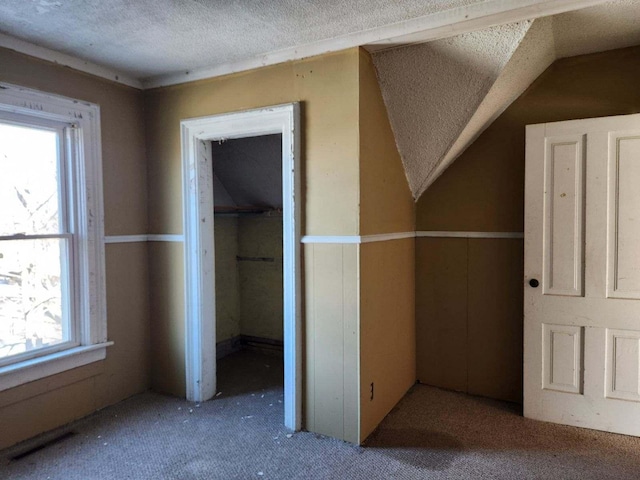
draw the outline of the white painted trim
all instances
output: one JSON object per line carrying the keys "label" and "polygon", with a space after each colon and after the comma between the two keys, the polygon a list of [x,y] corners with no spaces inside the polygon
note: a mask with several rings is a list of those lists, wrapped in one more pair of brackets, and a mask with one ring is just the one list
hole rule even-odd
{"label": "white painted trim", "polygon": [[316,235],[314,236],[306,235],[301,238],[301,243],[306,244],[357,244],[361,243],[361,237],[356,235],[352,236],[322,236]]}
{"label": "white painted trim", "polygon": [[409,20],[383,28],[387,29],[389,34],[386,38],[366,42],[366,46],[369,51],[377,51],[412,44],[423,43],[496,26],[559,14],[605,3],[608,0],[490,0],[459,8]]}
{"label": "white painted trim", "polygon": [[[524,238],[524,233],[520,232],[476,232],[454,231],[418,231],[416,232],[406,232],[383,234],[377,234],[361,236],[331,236],[309,235],[301,237],[301,243],[306,244],[360,244],[394,240],[417,237],[454,238],[511,238],[515,239]],[[179,234],[151,234],[149,235],[109,236],[105,237],[105,244],[117,243],[154,242],[184,242],[184,236]]]}
{"label": "white painted trim", "polygon": [[284,329],[284,418],[286,427],[296,430],[301,429],[302,397],[302,348],[301,301],[300,212],[301,200],[299,106],[295,103],[247,111],[186,120],[181,121],[181,133],[183,176],[183,211],[185,251],[185,299],[186,341],[185,350],[187,398],[193,401],[202,401],[212,398],[216,391],[215,294],[214,238],[213,187],[210,140],[246,137],[278,133],[282,135],[283,215]]}
{"label": "white painted trim", "polygon": [[412,19],[302,45],[271,52],[247,59],[198,69],[168,73],[140,80],[113,69],[0,33],[0,46],[12,50],[139,89],[147,89],[178,84],[220,76],[360,46],[365,46],[371,51],[396,47],[402,45],[426,42],[498,25],[547,16],[601,4],[608,0],[489,0],[484,2],[435,13]]}
{"label": "white painted trim", "polygon": [[106,244],[127,243],[148,242],[148,235],[121,235],[119,236],[104,236],[104,243]]}
{"label": "white painted trim", "polygon": [[77,319],[77,341],[84,347],[107,342],[104,230],[101,130],[99,105],[5,83],[0,83],[0,111],[19,115],[39,121],[46,120],[65,124],[65,154],[68,158],[68,169],[65,173],[69,185],[73,185],[73,191],[69,193],[69,222],[73,235],[73,258],[72,263],[75,295],[74,302],[74,312]]}
{"label": "white painted trim", "polygon": [[561,13],[604,3],[607,0],[489,0],[484,2],[432,14],[405,21],[357,32],[304,45],[300,45],[239,61],[186,71],[151,77],[142,81],[143,87],[147,89],[178,84],[215,77],[342,50],[359,46],[366,46],[370,51],[397,47],[401,45],[425,42],[504,24]]}
{"label": "white painted trim", "polygon": [[128,243],[149,242],[184,242],[184,235],[178,234],[141,234],[137,235],[106,236],[104,236],[104,244]]}
{"label": "white painted trim", "polygon": [[482,232],[460,231],[416,231],[416,237],[421,238],[427,237],[434,238],[466,238],[489,239],[524,239],[524,232]]}
{"label": "white painted trim", "polygon": [[97,361],[102,360],[106,358],[106,348],[114,344],[114,342],[105,342],[103,343],[77,347],[15,363],[0,368],[0,391],[6,390],[17,386],[53,375]]}
{"label": "white painted trim", "polygon": [[356,235],[348,236],[330,236],[308,235],[301,238],[301,243],[306,244],[360,244],[411,238],[416,236],[415,232],[398,232],[400,233],[377,234],[361,236]]}
{"label": "white painted trim", "polygon": [[401,232],[399,233],[378,234],[361,236],[361,240],[360,243],[371,243],[376,242],[396,240],[410,238],[415,238],[415,232]]}
{"label": "white painted trim", "polygon": [[139,89],[143,88],[142,82],[126,74],[117,71],[82,59],[40,46],[34,44],[5,34],[0,34],[0,47],[1,47],[63,66],[68,67],[122,84]]}
{"label": "white painted trim", "polygon": [[185,242],[185,236],[180,234],[148,234],[147,237],[147,241],[152,242]]}

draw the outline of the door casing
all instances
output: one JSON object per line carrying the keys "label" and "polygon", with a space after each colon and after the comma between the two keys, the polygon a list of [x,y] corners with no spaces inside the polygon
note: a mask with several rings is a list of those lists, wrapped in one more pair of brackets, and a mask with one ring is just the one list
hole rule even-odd
{"label": "door casing", "polygon": [[273,134],[282,134],[283,233],[284,323],[284,425],[293,430],[301,429],[302,391],[302,366],[301,257],[300,239],[301,233],[300,114],[298,102],[265,108],[183,120],[181,125],[183,200],[185,297],[185,338],[186,396],[188,400],[201,402],[213,398],[216,392],[216,345],[214,225],[213,176],[210,142],[214,140],[242,138]]}

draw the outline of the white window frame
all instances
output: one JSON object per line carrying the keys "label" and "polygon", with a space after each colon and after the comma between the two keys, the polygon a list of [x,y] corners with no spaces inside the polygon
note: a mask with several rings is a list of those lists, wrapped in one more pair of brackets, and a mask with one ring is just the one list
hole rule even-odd
{"label": "white window frame", "polygon": [[104,246],[104,225],[100,125],[100,110],[98,105],[0,82],[0,117],[9,119],[12,114],[20,115],[22,122],[32,120],[35,128],[49,121],[66,125],[65,132],[67,147],[64,152],[72,170],[66,177],[73,179],[73,185],[67,185],[69,216],[73,216],[73,257],[70,261],[73,291],[72,295],[77,329],[73,344],[64,349],[43,349],[42,355],[26,358],[18,356],[15,362],[0,367],[0,392],[17,386],[106,358],[106,348],[114,343],[107,340],[107,327]]}

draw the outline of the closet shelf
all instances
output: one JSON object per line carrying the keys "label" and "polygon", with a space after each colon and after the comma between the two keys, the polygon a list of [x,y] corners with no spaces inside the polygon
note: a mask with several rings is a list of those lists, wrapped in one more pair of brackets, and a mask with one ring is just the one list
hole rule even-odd
{"label": "closet shelf", "polygon": [[282,209],[278,208],[267,207],[249,206],[214,206],[214,215],[265,215],[269,216],[274,215],[282,215]]}

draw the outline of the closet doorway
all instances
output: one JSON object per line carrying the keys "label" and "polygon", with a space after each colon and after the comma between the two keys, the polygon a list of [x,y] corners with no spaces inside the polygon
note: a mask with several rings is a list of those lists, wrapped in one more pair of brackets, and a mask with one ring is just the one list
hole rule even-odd
{"label": "closet doorway", "polygon": [[221,398],[246,394],[246,415],[265,405],[271,406],[265,411],[274,413],[276,422],[281,423],[283,396],[283,337],[284,316],[282,185],[282,134],[211,141],[213,171],[216,327],[217,393]]}
{"label": "closet doorway", "polygon": [[[281,329],[284,373],[284,423],[288,428],[299,430],[301,426],[301,297],[299,111],[297,103],[280,106],[182,121],[183,197],[184,202],[186,299],[185,303],[186,333],[186,369],[187,399],[194,401],[203,401],[213,398],[217,393],[216,370],[217,344],[223,354],[234,348],[235,341],[248,347],[265,348],[278,347],[277,330],[275,326],[245,322],[248,329],[245,335],[238,329],[237,340],[218,342],[218,333],[228,335],[228,322],[217,325],[218,317],[229,304],[229,298],[216,298],[225,289],[216,282],[229,282],[215,263],[223,260],[216,249],[216,241],[231,243],[232,234],[224,236],[224,228],[233,232],[234,220],[236,231],[236,263],[239,277],[247,278],[248,295],[261,287],[248,284],[257,279],[249,274],[257,265],[278,262],[277,256],[251,249],[251,239],[257,236],[261,228],[268,228],[272,247],[280,241],[282,261],[282,325]],[[253,188],[242,190],[235,181],[231,187],[227,160],[216,165],[214,154],[248,145],[253,148],[264,142],[272,146],[280,141],[280,181],[278,187],[252,182]],[[281,222],[281,241],[272,233],[277,221]],[[279,188],[281,203],[275,202],[274,188]],[[249,316],[260,306],[248,306],[246,312]],[[236,218],[223,226],[224,210],[227,219]],[[273,166],[264,166],[273,178]],[[241,238],[238,234],[241,229],[247,233]],[[220,177],[227,177],[226,186]],[[251,218],[259,220],[253,226]]]}

